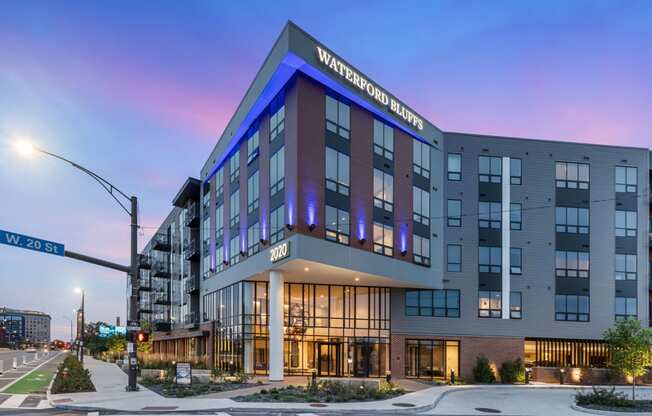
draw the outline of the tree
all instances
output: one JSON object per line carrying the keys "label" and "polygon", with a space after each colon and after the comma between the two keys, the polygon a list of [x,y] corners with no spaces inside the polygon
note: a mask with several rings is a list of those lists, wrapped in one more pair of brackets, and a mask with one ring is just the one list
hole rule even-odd
{"label": "tree", "polygon": [[635,396],[636,378],[645,374],[648,366],[652,365],[652,330],[649,328],[642,328],[639,320],[633,319],[625,319],[618,322],[604,333],[604,340],[609,344],[611,352],[611,361],[610,365],[615,369],[627,377],[632,377],[632,400],[635,400]]}
{"label": "tree", "polygon": [[118,354],[123,353],[126,349],[126,340],[124,336],[115,334],[107,338],[106,344],[108,349],[110,353]]}

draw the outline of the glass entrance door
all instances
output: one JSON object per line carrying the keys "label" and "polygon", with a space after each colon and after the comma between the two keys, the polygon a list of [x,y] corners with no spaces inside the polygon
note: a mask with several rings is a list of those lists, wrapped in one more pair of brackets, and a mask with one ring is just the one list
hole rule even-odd
{"label": "glass entrance door", "polygon": [[318,366],[318,376],[342,376],[342,343],[324,342],[317,342]]}

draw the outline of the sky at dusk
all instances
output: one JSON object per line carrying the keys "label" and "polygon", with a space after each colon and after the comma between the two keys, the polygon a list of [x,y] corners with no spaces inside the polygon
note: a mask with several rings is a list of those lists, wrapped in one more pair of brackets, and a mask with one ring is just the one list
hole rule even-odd
{"label": "sky at dusk", "polygon": [[[98,172],[141,202],[140,221],[146,227],[156,227],[170,210],[172,198],[188,176],[196,176],[288,18],[293,21],[443,130],[645,147],[652,146],[652,2],[648,1],[376,1],[201,1],[40,1],[10,0],[0,2],[0,228],[66,243],[66,248],[125,264],[129,261],[129,218],[91,178],[56,160],[42,157],[19,158],[9,144],[17,138],[29,139],[41,147],[67,157]],[[70,260],[0,245],[0,306],[41,310],[52,315],[53,337],[68,339],[71,310],[79,305],[73,287],[87,289],[87,319],[110,321],[125,314],[125,274]],[[153,228],[142,229],[140,247],[152,236]]]}

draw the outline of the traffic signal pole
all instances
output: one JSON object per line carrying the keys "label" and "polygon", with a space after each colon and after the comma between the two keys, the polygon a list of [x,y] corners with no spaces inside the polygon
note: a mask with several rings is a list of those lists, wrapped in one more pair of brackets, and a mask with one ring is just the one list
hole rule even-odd
{"label": "traffic signal pole", "polygon": [[[138,298],[139,274],[139,270],[137,246],[138,214],[138,206],[137,197],[131,196],[131,243],[131,269],[129,274],[131,290],[129,301],[129,316],[128,321],[136,321],[140,322]],[[132,331],[127,331],[127,346],[129,366],[128,367],[128,384],[126,388],[127,391],[138,391],[137,380],[137,349],[134,337],[132,337]]]}

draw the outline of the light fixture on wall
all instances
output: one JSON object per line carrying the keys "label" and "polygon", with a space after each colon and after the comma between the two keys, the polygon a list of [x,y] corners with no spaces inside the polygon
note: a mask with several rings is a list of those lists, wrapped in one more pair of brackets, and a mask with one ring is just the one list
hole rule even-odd
{"label": "light fixture on wall", "polygon": [[267,240],[263,238],[262,238],[259,240],[262,245],[266,245],[267,244]]}
{"label": "light fixture on wall", "polygon": [[316,224],[312,223],[310,224],[309,224],[308,228],[311,233],[316,227]]}
{"label": "light fixture on wall", "polygon": [[367,241],[366,240],[365,238],[360,238],[358,241],[360,245],[365,245],[363,244]]}
{"label": "light fixture on wall", "polygon": [[407,250],[403,250],[400,252],[401,256],[406,256],[407,252]]}
{"label": "light fixture on wall", "polygon": [[292,231],[294,227],[292,224],[287,223],[286,226],[286,228],[290,231]]}

